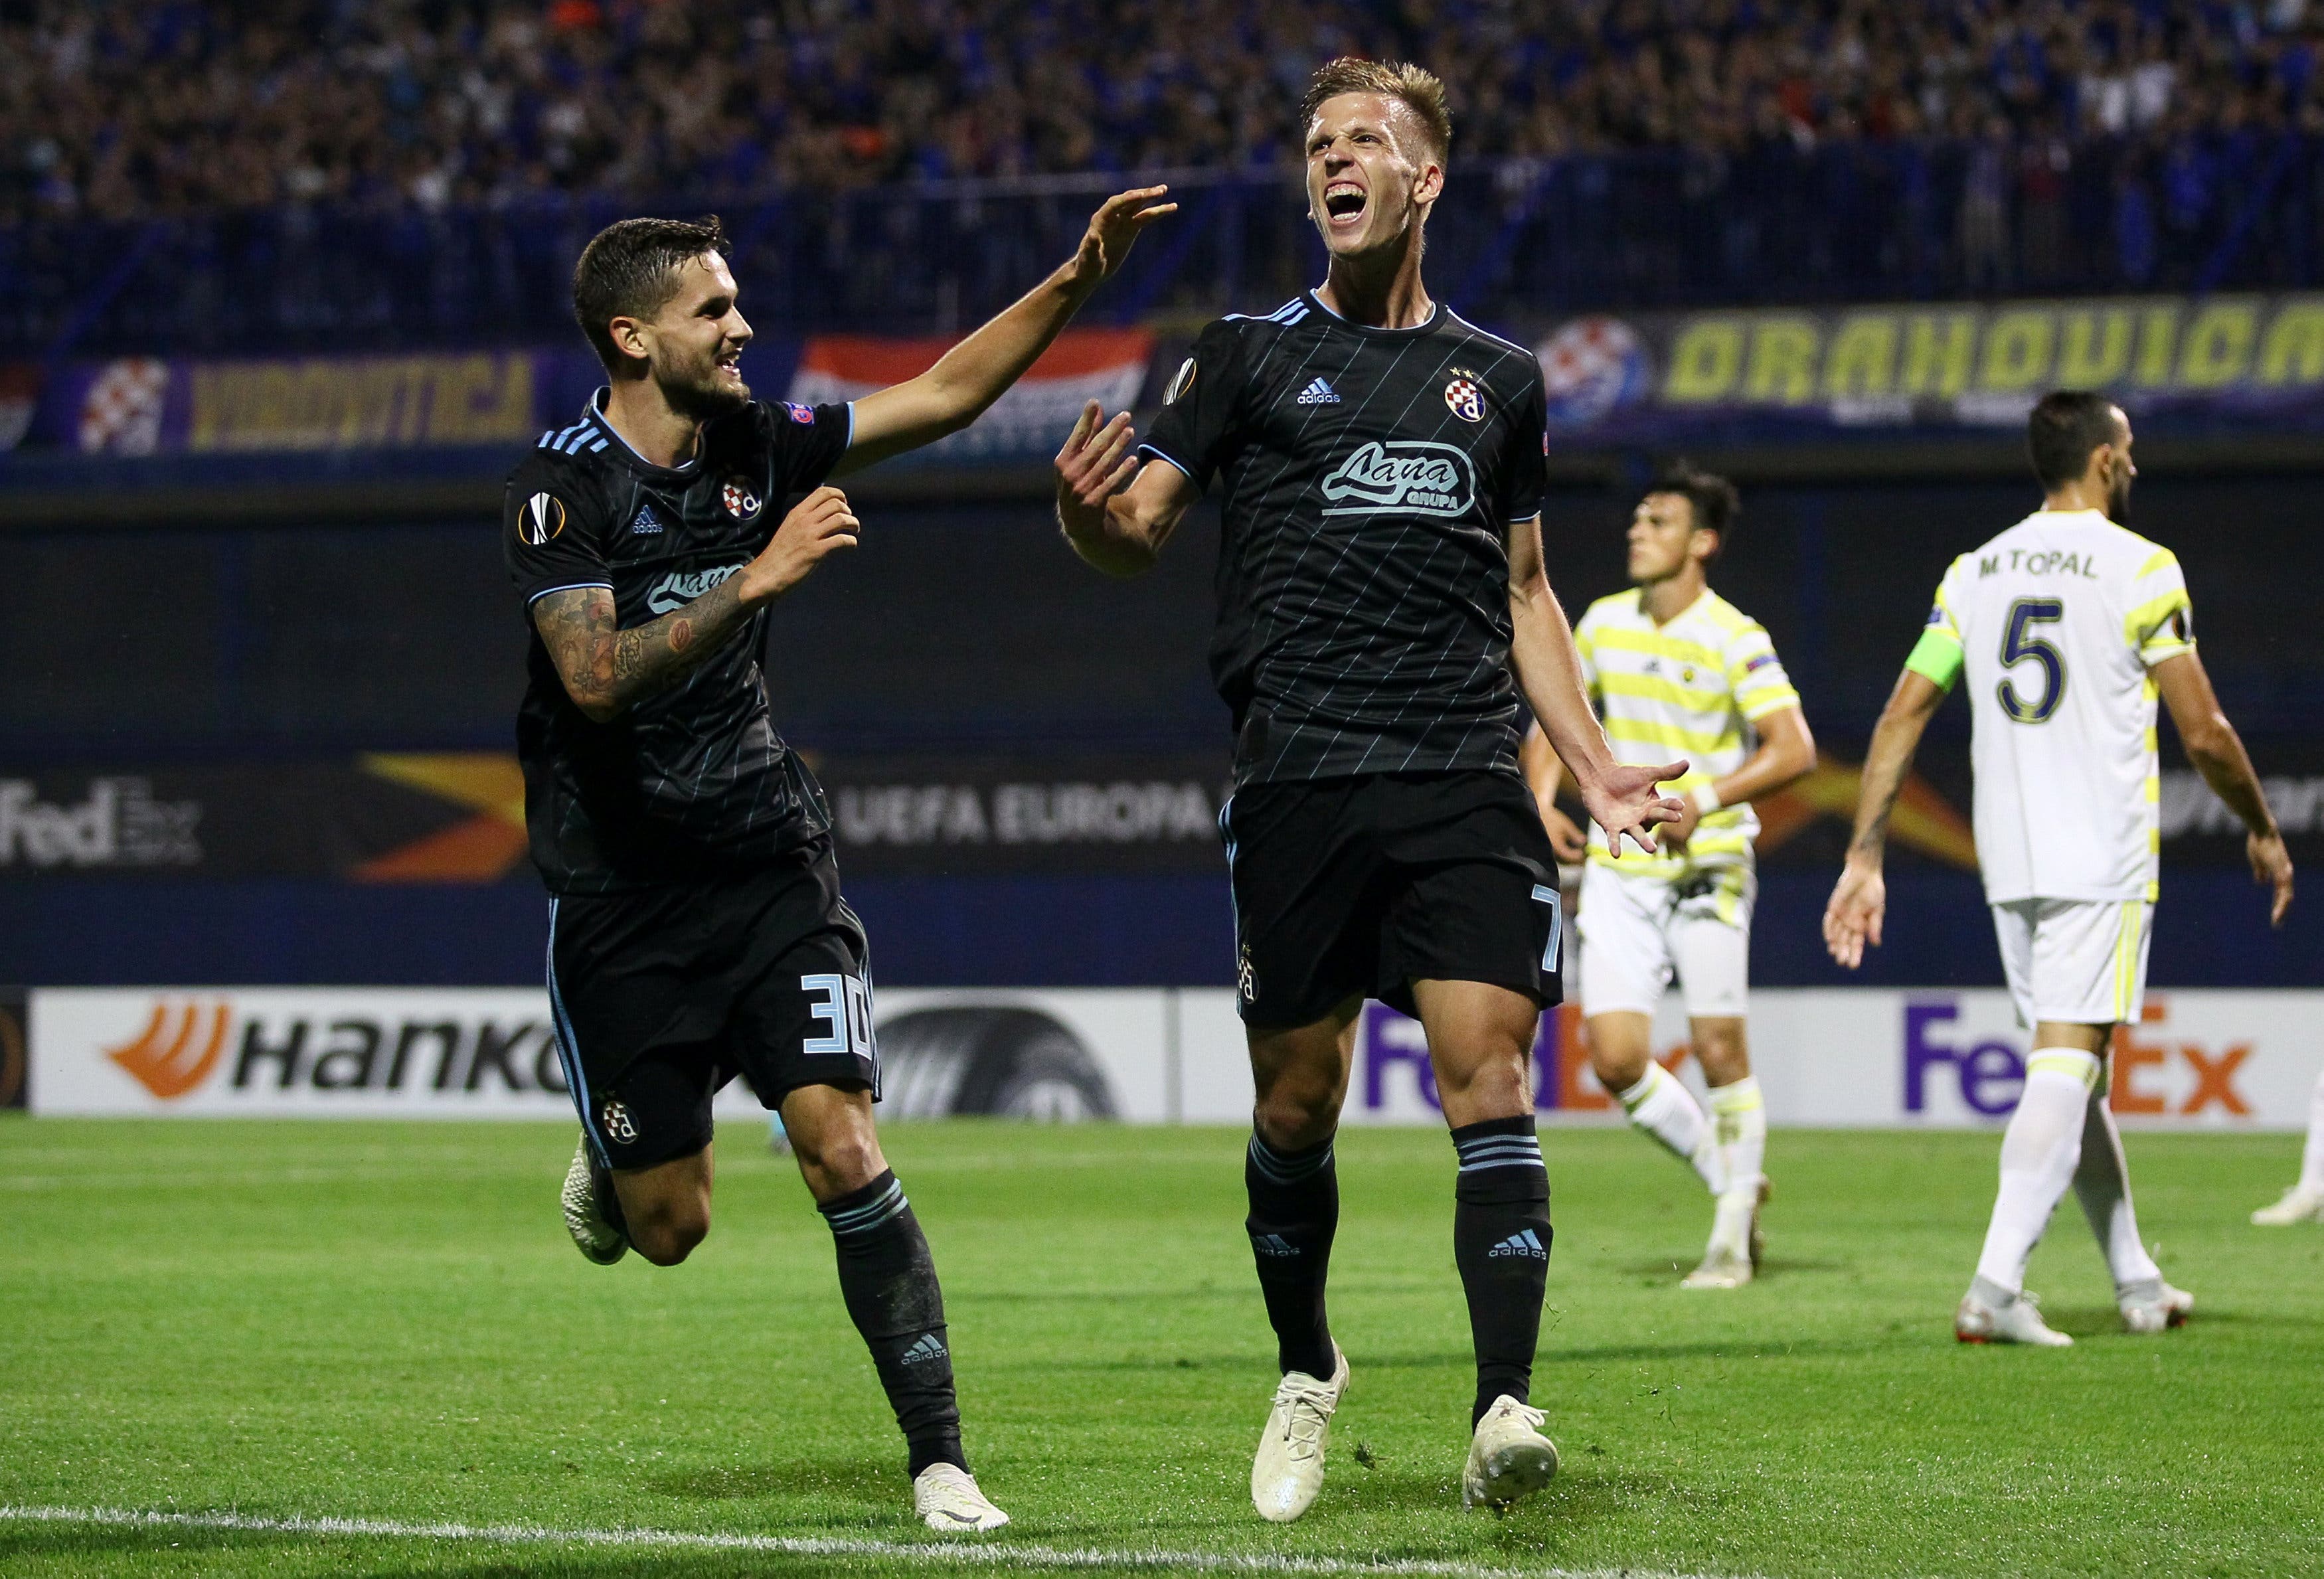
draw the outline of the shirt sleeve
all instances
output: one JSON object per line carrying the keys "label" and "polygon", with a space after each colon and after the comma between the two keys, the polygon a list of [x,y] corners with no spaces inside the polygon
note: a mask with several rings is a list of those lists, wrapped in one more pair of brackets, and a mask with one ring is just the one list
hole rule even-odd
{"label": "shirt sleeve", "polygon": [[2125,638],[2148,669],[2194,649],[2191,607],[2180,566],[2171,549],[2157,548],[2146,560],[2133,581],[2130,596],[2131,606],[2125,621]]}
{"label": "shirt sleeve", "polygon": [[1138,448],[1139,455],[1169,463],[1204,489],[1240,444],[1240,424],[1245,374],[1240,336],[1233,323],[1222,319],[1207,326],[1166,389],[1163,407]]}
{"label": "shirt sleeve", "polygon": [[1756,722],[1781,710],[1801,706],[1801,699],[1763,626],[1753,621],[1743,625],[1727,643],[1725,656],[1728,682],[1738,711],[1747,721]]}
{"label": "shirt sleeve", "polygon": [[1941,581],[1924,631],[1907,660],[1905,668],[1926,678],[1944,691],[1950,692],[1957,679],[1964,661],[1963,643],[1951,596],[1961,562],[1958,559]]}
{"label": "shirt sleeve", "polygon": [[1539,516],[1546,491],[1547,436],[1545,394],[1537,365],[1527,359],[1526,392],[1520,397],[1513,415],[1503,470],[1502,495],[1499,503],[1504,525]]}
{"label": "shirt sleeve", "polygon": [[776,504],[783,495],[807,492],[823,485],[852,444],[854,426],[853,402],[807,405],[786,401],[761,405],[774,458],[779,488]]}
{"label": "shirt sleeve", "polygon": [[592,494],[568,476],[541,463],[520,467],[506,487],[503,508],[503,542],[506,566],[528,611],[538,599],[554,592],[588,586],[612,587],[612,580],[602,548],[601,524]]}

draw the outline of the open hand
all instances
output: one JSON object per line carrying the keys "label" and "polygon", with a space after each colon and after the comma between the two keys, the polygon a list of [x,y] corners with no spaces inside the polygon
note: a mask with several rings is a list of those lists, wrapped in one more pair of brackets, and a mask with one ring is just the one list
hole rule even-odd
{"label": "open hand", "polygon": [[1885,911],[1885,881],[1879,865],[1849,861],[1829,900],[1822,924],[1823,936],[1832,959],[1850,971],[1859,966],[1866,946],[1880,946]]}
{"label": "open hand", "polygon": [[1683,815],[1685,806],[1679,799],[1657,794],[1658,784],[1684,775],[1689,764],[1683,761],[1661,766],[1614,765],[1594,782],[1577,778],[1577,786],[1588,813],[1606,832],[1610,853],[1618,860],[1626,837],[1648,854],[1656,849],[1652,829],[1657,825],[1673,822]]}
{"label": "open hand", "polygon": [[1095,532],[1104,526],[1106,502],[1135,476],[1140,463],[1131,448],[1135,438],[1128,411],[1105,421],[1101,403],[1092,399],[1085,406],[1054,463],[1057,487],[1057,509],[1061,523],[1070,533]]}
{"label": "open hand", "polygon": [[2255,882],[2273,886],[2273,894],[2270,914],[2271,927],[2281,927],[2293,897],[2293,867],[2280,831],[2269,834],[2247,836],[2247,854]]}
{"label": "open hand", "polygon": [[1118,271],[1142,230],[1156,220],[1177,210],[1176,202],[1159,202],[1168,188],[1159,185],[1120,193],[1110,199],[1097,209],[1077,250],[1073,271],[1077,283],[1092,288]]}

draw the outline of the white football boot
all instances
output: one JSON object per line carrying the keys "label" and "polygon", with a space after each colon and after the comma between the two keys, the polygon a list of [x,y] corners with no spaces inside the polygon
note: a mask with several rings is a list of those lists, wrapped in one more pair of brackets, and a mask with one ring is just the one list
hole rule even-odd
{"label": "white football boot", "polygon": [[948,1463],[937,1463],[924,1469],[913,1482],[915,1515],[930,1529],[945,1534],[982,1533],[1009,1525],[1010,1517],[986,1499],[972,1474]]}
{"label": "white football boot", "polygon": [[1311,1507],[1322,1487],[1331,1418],[1344,1393],[1351,1374],[1346,1357],[1334,1344],[1334,1372],[1327,1381],[1301,1371],[1287,1372],[1281,1378],[1252,1467],[1251,1495],[1257,1512],[1270,1522],[1286,1522],[1298,1519]]}
{"label": "white football boot", "polygon": [[1703,1261],[1681,1282],[1683,1289],[1734,1289],[1751,1283],[1764,1257],[1765,1237],[1761,1226],[1761,1210],[1773,1191],[1764,1176],[1755,1191],[1738,1191],[1719,1199],[1712,1233]]}
{"label": "white football boot", "polygon": [[1991,1305],[1972,1292],[1964,1296],[1957,1310],[1954,1331],[1959,1342],[1973,1344],[2006,1343],[2052,1347],[2072,1346],[2074,1339],[2050,1327],[2040,1316],[2037,1299],[2030,1293],[2022,1293],[2007,1302]]}
{"label": "white football boot", "polygon": [[2148,1284],[2135,1285],[2118,1293],[2117,1303],[2126,1331],[2138,1334],[2153,1334],[2185,1324],[2194,1304],[2194,1296],[2159,1279]]}
{"label": "white football boot", "polygon": [[1541,1430],[1545,1416],[1506,1393],[1497,1399],[1476,1425],[1462,1478],[1463,1508],[1489,1507],[1498,1512],[1546,1485],[1559,1468],[1558,1450]]}
{"label": "white football boot", "polygon": [[591,1262],[607,1267],[620,1260],[629,1248],[625,1234],[609,1220],[600,1191],[612,1191],[610,1176],[601,1177],[595,1168],[588,1139],[584,1134],[578,1145],[561,1191],[561,1206],[566,1225],[576,1247]]}
{"label": "white football boot", "polygon": [[2253,1225],[2284,1226],[2311,1223],[2324,1223],[2324,1190],[2304,1186],[2294,1186],[2273,1205],[2254,1211],[2249,1218]]}

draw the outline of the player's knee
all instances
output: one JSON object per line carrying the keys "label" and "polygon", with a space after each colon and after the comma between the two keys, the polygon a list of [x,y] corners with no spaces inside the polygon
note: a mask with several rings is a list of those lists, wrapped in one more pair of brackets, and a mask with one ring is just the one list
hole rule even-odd
{"label": "player's knee", "polygon": [[1254,1103],[1254,1130],[1271,1145],[1301,1150],[1328,1139],[1336,1130],[1339,1113],[1338,1093],[1329,1081],[1303,1081],[1286,1078],[1276,1081]]}
{"label": "player's knee", "polygon": [[797,1148],[802,1171],[818,1199],[826,1199],[858,1189],[877,1177],[888,1167],[874,1135],[867,1131],[850,1131],[817,1137],[812,1147]]}
{"label": "player's knee", "polygon": [[658,1266],[675,1266],[684,1261],[706,1237],[709,1231],[709,1214],[706,1205],[670,1207],[631,1217],[628,1235],[633,1246],[647,1261]]}
{"label": "player's knee", "polygon": [[1615,1048],[1602,1049],[1592,1048],[1591,1054],[1591,1068],[1600,1085],[1609,1093],[1628,1090],[1645,1076],[1649,1057],[1646,1049]]}

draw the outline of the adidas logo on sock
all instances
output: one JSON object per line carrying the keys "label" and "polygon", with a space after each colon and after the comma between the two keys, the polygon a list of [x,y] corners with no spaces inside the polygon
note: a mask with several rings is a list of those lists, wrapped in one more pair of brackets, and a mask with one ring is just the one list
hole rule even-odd
{"label": "adidas logo on sock", "polygon": [[1276,1259],[1296,1259],[1301,1252],[1279,1234],[1267,1233],[1252,1236],[1252,1244],[1259,1254]]}
{"label": "adidas logo on sock", "polygon": [[1497,1244],[1489,1253],[1489,1260],[1507,1257],[1536,1259],[1546,1261],[1547,1251],[1536,1232],[1529,1227]]}
{"label": "adidas logo on sock", "polygon": [[1296,403],[1305,406],[1342,402],[1342,399],[1324,378],[1317,375],[1296,398]]}
{"label": "adidas logo on sock", "polygon": [[899,1364],[909,1366],[930,1360],[945,1358],[949,1353],[945,1345],[934,1333],[924,1334],[899,1357]]}

